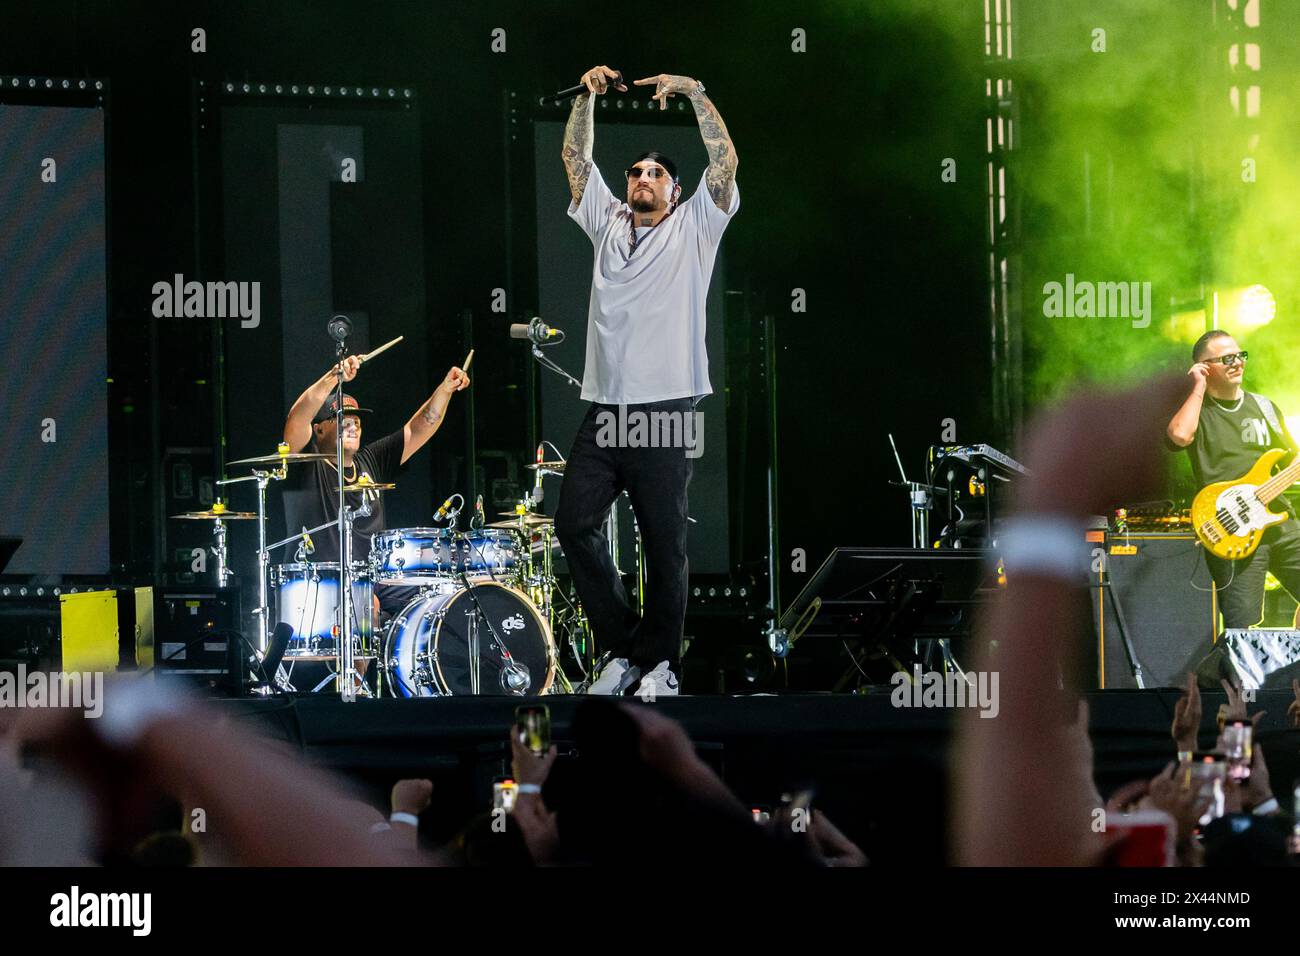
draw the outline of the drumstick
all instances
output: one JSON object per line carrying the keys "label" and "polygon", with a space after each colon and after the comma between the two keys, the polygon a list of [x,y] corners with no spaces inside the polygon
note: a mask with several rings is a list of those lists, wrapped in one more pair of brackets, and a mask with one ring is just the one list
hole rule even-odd
{"label": "drumstick", "polygon": [[360,357],[359,361],[363,363],[385,351],[400,342],[404,339],[404,335],[401,335],[378,348]]}
{"label": "drumstick", "polygon": [[474,356],[474,349],[471,348],[461,368],[463,372],[467,372]]}

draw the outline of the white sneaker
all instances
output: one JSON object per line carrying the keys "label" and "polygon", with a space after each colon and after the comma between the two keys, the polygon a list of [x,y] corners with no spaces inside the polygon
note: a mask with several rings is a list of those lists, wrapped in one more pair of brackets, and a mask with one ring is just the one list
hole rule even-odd
{"label": "white sneaker", "polygon": [[627,688],[640,678],[640,668],[631,666],[626,658],[613,658],[607,662],[585,692],[591,695],[604,695],[621,696]]}
{"label": "white sneaker", "polygon": [[633,693],[644,701],[653,702],[658,696],[675,696],[679,694],[679,684],[678,679],[669,666],[669,662],[665,660],[656,665],[654,669],[640,678],[640,682]]}

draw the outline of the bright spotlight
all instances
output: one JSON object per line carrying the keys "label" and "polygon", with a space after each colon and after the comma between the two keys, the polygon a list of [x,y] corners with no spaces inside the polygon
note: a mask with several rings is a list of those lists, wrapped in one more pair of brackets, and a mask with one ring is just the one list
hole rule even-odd
{"label": "bright spotlight", "polygon": [[1276,315],[1276,302],[1272,293],[1261,283],[1228,291],[1220,300],[1220,326],[1231,330],[1238,329],[1245,330],[1259,328],[1270,323]]}

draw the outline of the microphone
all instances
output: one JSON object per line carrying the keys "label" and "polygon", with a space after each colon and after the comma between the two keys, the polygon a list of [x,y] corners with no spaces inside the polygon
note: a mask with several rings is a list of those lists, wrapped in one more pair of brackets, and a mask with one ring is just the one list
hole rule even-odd
{"label": "microphone", "polygon": [[310,535],[305,527],[303,526],[301,535],[305,549],[307,554],[313,554],[315,551],[314,544]]}
{"label": "microphone", "polygon": [[327,328],[329,336],[337,342],[342,343],[351,334],[352,328],[352,322],[347,316],[341,315],[336,315],[329,322]]}
{"label": "microphone", "polygon": [[[551,99],[565,99],[579,95],[590,91],[584,83],[579,83],[577,85],[558,91],[552,95]],[[622,72],[617,72],[613,80],[606,77],[607,83],[607,87],[616,87],[622,85],[626,85],[623,76]]]}
{"label": "microphone", "polygon": [[561,330],[547,326],[539,317],[534,317],[528,324],[515,323],[510,325],[510,337],[516,339],[527,339],[538,345],[547,344],[548,340],[557,336],[563,338],[564,334]]}
{"label": "microphone", "polygon": [[447,498],[435,513],[434,520],[439,521],[446,517],[450,509],[453,499],[457,496],[454,494]]}
{"label": "microphone", "polygon": [[500,679],[503,689],[512,694],[523,695],[527,691],[530,681],[530,673],[528,667],[511,659],[502,669],[500,673]]}
{"label": "microphone", "polygon": [[480,493],[476,498],[475,509],[475,514],[471,522],[471,528],[480,529],[484,527],[486,520],[483,507],[483,497]]}
{"label": "microphone", "polygon": [[286,622],[280,622],[275,627],[267,648],[266,654],[261,660],[259,668],[267,685],[274,686],[276,679],[276,674],[282,661],[294,632],[294,628]]}
{"label": "microphone", "polygon": [[[544,496],[544,488],[542,482],[542,476],[541,471],[539,468],[535,473],[535,482],[531,497],[536,505],[543,502]],[[536,454],[536,463],[542,462],[544,453],[544,445],[539,445]]]}

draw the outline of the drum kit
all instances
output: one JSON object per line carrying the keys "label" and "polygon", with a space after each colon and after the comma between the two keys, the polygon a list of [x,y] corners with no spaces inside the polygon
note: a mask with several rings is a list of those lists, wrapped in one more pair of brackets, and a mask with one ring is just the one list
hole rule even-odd
{"label": "drum kit", "polygon": [[[249,466],[249,474],[218,481],[219,486],[255,481],[258,493],[257,512],[234,512],[218,500],[210,509],[171,516],[175,519],[212,521],[218,582],[225,587],[231,579],[226,538],[228,521],[257,520],[258,650],[266,658],[276,627],[287,624],[289,637],[273,682],[281,691],[296,691],[291,679],[295,664],[327,664],[325,677],[313,690],[349,683],[355,696],[433,697],[472,694],[539,695],[573,690],[560,665],[555,634],[566,634],[579,667],[590,652],[589,632],[579,604],[558,585],[554,560],[559,549],[552,518],[535,510],[539,502],[528,496],[490,525],[477,514],[464,532],[456,528],[465,499],[453,494],[434,517],[442,526],[398,528],[374,533],[366,560],[311,562],[311,534],[334,532],[335,520],[278,541],[267,542],[266,488],[272,480],[285,480],[290,468],[333,458],[319,453],[291,453],[283,443],[276,454],[239,460],[230,465]],[[362,493],[363,506],[343,509],[348,542],[353,518],[365,513],[373,497],[395,488],[363,478],[343,490]],[[381,626],[376,588],[414,589],[404,608]],[[564,475],[563,461],[541,461],[528,467],[539,474]],[[274,553],[297,543],[293,560],[273,564]],[[343,630],[350,632],[353,653],[347,656]],[[346,627],[340,627],[340,602],[347,607]],[[365,679],[373,662],[377,673],[373,681]]]}
{"label": "drum kit", "polygon": [[[172,516],[179,519],[213,521],[218,585],[225,587],[231,582],[226,537],[229,520],[257,520],[257,646],[261,668],[270,671],[260,692],[297,691],[290,678],[297,663],[326,664],[326,674],[313,691],[333,684],[343,701],[387,694],[404,698],[499,694],[520,696],[574,692],[559,662],[556,635],[564,637],[585,680],[596,658],[587,619],[574,593],[559,586],[553,561],[559,549],[552,518],[540,512],[542,475],[564,476],[565,460],[543,460],[542,446],[529,469],[536,473],[535,491],[488,525],[479,499],[466,532],[456,529],[465,498],[455,493],[435,512],[435,526],[392,529],[372,534],[370,554],[362,561],[352,557],[353,522],[396,485],[375,483],[364,473],[350,485],[343,479],[344,359],[351,321],[336,314],[327,329],[335,345],[335,455],[293,451],[283,442],[274,454],[229,463],[250,468],[248,474],[218,481],[219,487],[252,481],[258,490],[256,512],[232,512],[219,500],[208,510]],[[271,481],[285,481],[290,468],[322,461],[334,462],[337,473],[337,518],[279,541],[267,543],[266,491]],[[563,333],[541,340],[540,318],[523,329],[537,361],[576,387],[581,383],[542,353],[541,346],[562,343]],[[312,562],[312,535],[328,530],[343,545],[339,562]],[[381,621],[377,589],[412,589],[414,594],[390,620]],[[636,524],[636,609],[643,611],[646,558]],[[610,507],[605,529],[614,565],[619,568],[618,508]],[[297,542],[294,560],[272,565],[272,554]],[[401,336],[358,358],[365,363],[403,341]],[[349,492],[362,496],[359,508],[346,503]],[[472,348],[460,368],[467,373],[475,356]]]}

